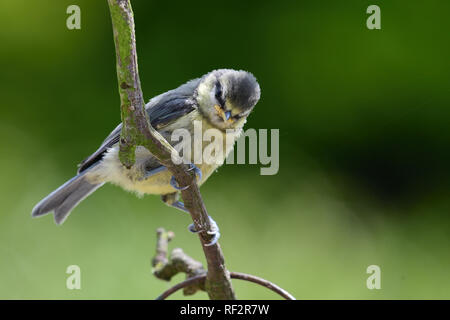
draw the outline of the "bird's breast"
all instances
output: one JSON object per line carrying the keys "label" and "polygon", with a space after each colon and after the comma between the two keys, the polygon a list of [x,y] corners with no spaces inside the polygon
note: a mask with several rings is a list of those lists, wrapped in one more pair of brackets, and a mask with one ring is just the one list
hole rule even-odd
{"label": "bird's breast", "polygon": [[[159,132],[180,152],[181,145],[185,147],[181,152],[185,162],[194,164],[202,171],[202,179],[198,181],[199,185],[203,184],[219,166],[221,166],[232,149],[242,130],[230,131],[226,132],[215,128],[196,111],[194,111],[189,114],[182,117]],[[162,171],[143,179],[142,178],[148,168],[156,168],[160,165],[157,160],[148,150],[143,147],[137,147],[136,152],[136,163],[129,169],[125,168],[121,163],[118,156],[119,149],[117,145],[107,151],[99,166],[95,167],[89,177],[92,182],[109,182],[118,185],[127,190],[135,192],[139,194],[157,194],[162,195],[172,193],[178,191],[169,184],[173,174],[167,170]],[[177,129],[183,129],[190,138],[183,142],[179,135],[175,142],[172,138]],[[179,144],[184,142],[184,146]]]}

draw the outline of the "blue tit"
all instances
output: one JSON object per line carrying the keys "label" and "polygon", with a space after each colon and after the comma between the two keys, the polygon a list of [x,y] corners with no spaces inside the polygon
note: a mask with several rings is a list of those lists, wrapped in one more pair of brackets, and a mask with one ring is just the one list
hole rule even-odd
{"label": "blue tit", "polygon": [[[152,126],[170,143],[174,145],[172,135],[176,129],[186,129],[189,133],[194,133],[194,123],[201,123],[202,130],[215,129],[223,135],[224,151],[221,155],[222,159],[213,163],[197,163],[191,159],[194,168],[198,171],[199,185],[203,184],[209,177],[223,162],[233,147],[235,142],[241,133],[248,116],[260,98],[260,88],[254,76],[249,72],[226,69],[219,69],[211,72],[198,79],[192,80],[175,89],[162,94],[151,99],[145,106]],[[119,160],[119,141],[122,124],[119,124],[104,141],[99,148],[79,165],[78,174],[51,193],[37,204],[32,211],[32,216],[37,217],[53,211],[56,224],[62,224],[75,206],[105,183],[109,182],[119,186],[126,190],[141,194],[154,194],[161,195],[164,203],[185,211],[183,204],[178,199],[179,192],[177,185],[173,183],[172,175],[148,150],[140,146],[136,147],[136,162],[131,168],[124,167]],[[203,139],[194,135],[194,139]],[[200,144],[205,147],[204,140]],[[193,145],[199,141],[192,141]]]}

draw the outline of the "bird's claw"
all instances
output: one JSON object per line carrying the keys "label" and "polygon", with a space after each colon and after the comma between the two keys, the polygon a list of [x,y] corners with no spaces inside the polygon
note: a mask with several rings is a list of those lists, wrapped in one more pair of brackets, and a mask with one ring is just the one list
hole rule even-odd
{"label": "bird's claw", "polygon": [[[211,217],[212,216],[207,216],[209,217],[211,229],[207,231],[208,234],[213,235],[213,237],[209,243],[205,244],[205,246],[211,246],[217,243],[218,239],[220,238],[220,234],[218,225],[217,224]],[[202,230],[196,230],[194,224],[190,224],[188,227],[189,231],[193,233],[198,233],[204,231]]]}
{"label": "bird's claw", "polygon": [[194,224],[193,223],[188,226],[188,230],[192,233],[200,233],[201,231],[202,230],[197,231],[195,228]]}
{"label": "bird's claw", "polygon": [[[194,170],[198,180],[201,181],[202,179],[202,173],[200,169],[196,166],[194,164],[190,164],[190,168],[187,170],[190,171]],[[180,187],[175,179],[175,178],[176,177],[172,176],[170,181],[170,185],[177,190],[181,190],[179,191],[185,190],[190,186]]]}
{"label": "bird's claw", "polygon": [[184,187],[179,187],[177,181],[176,181],[174,176],[172,176],[170,181],[170,185],[177,190],[181,191],[183,190],[185,190],[190,186],[188,185]]}
{"label": "bird's claw", "polygon": [[202,179],[202,172],[198,167],[193,164],[190,164],[190,168],[187,170],[190,171],[194,170],[195,173],[197,177],[197,180],[201,181]]}

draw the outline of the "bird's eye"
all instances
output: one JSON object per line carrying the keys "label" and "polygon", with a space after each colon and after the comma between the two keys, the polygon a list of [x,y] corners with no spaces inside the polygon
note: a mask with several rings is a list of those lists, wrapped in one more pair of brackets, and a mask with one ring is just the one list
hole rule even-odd
{"label": "bird's eye", "polygon": [[216,82],[215,91],[215,97],[217,101],[223,109],[224,105],[225,107],[225,102],[223,97],[223,93],[222,86],[219,81]]}

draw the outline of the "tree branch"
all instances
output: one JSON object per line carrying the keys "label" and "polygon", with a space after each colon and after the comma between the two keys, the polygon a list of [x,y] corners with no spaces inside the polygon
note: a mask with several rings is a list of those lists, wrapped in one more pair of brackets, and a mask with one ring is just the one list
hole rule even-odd
{"label": "tree branch", "polygon": [[281,296],[287,300],[296,300],[294,296],[293,296],[285,290],[271,282],[262,278],[247,274],[243,273],[235,272],[231,272],[230,275],[232,279],[238,279],[252,282],[258,284],[267,288],[277,293]]}
{"label": "tree branch", "polygon": [[[156,254],[152,261],[153,273],[156,277],[162,280],[170,281],[172,277],[179,273],[185,273],[187,279],[200,275],[204,276],[206,275],[206,271],[201,263],[195,260],[183,252],[183,250],[179,248],[175,248],[171,253],[169,259],[167,259],[168,251],[168,244],[174,236],[173,232],[168,232],[161,228],[157,228],[157,243]],[[193,295],[199,290],[205,291],[204,281],[203,281],[191,286],[185,286],[183,289],[183,295]]]}
{"label": "tree branch", "polygon": [[177,154],[173,148],[150,124],[145,108],[138,72],[133,11],[129,0],[108,0],[112,21],[117,65],[117,74],[121,104],[121,116],[123,125],[121,133],[119,159],[125,167],[129,168],[135,163],[135,152],[136,146],[144,146],[165,166],[171,171],[180,187],[190,186],[181,192],[186,209],[190,212],[196,230],[202,230],[199,235],[207,262],[208,271],[205,287],[210,299],[235,299],[234,291],[231,285],[230,275],[225,266],[222,252],[218,243],[211,246],[204,246],[210,242],[212,236],[207,232],[211,230],[210,221],[197,184],[195,172],[187,170],[189,165],[176,165],[171,161],[172,154]]}
{"label": "tree branch", "polygon": [[[182,249],[178,248],[173,249],[169,259],[167,259],[168,253],[168,245],[175,235],[171,231],[167,232],[162,228],[157,228],[157,239],[156,254],[152,261],[153,270],[153,274],[158,278],[166,281],[170,281],[172,277],[179,273],[186,273],[186,280],[175,285],[156,298],[156,300],[163,300],[182,288],[184,295],[191,295],[200,290],[205,290],[206,271],[203,268],[202,264],[184,253]],[[275,292],[287,300],[297,300],[292,295],[285,290],[269,281],[252,275],[236,272],[231,272],[229,276],[233,279],[239,279],[255,283],[265,287]]]}
{"label": "tree branch", "polygon": [[[233,279],[238,279],[252,282],[258,284],[267,288],[273,291],[281,296],[287,300],[296,300],[294,296],[293,296],[285,290],[269,281],[252,275],[241,273],[235,272],[231,272],[229,276]],[[206,275],[196,275],[198,276],[191,277],[175,285],[164,292],[155,299],[158,300],[163,300],[167,298],[174,293],[181,289],[192,287],[197,287],[201,286],[201,283],[205,281]]]}

